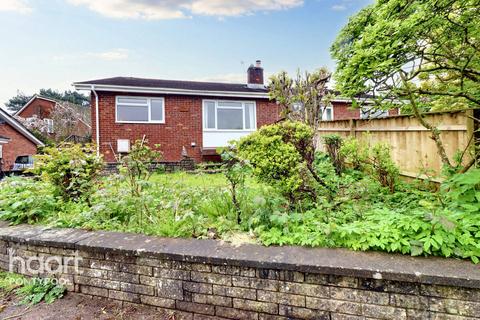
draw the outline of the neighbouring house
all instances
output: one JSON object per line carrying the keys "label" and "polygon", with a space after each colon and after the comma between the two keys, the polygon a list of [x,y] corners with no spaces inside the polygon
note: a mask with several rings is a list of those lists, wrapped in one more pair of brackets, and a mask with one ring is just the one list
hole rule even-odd
{"label": "neighbouring house", "polygon": [[[73,84],[76,90],[87,90],[91,91],[92,138],[97,145],[98,151],[107,162],[117,162],[117,155],[128,152],[132,143],[140,139],[147,139],[150,145],[160,144],[165,161],[179,161],[185,153],[197,162],[218,160],[217,148],[226,146],[228,142],[249,134],[264,125],[273,123],[280,120],[280,108],[274,101],[270,101],[267,88],[264,83],[264,72],[259,60],[255,66],[251,65],[247,71],[247,83],[241,84],[187,81],[118,77],[77,82]],[[349,115],[360,118],[360,111],[350,111],[351,101],[340,99],[331,101],[323,116],[324,120],[343,119]]]}
{"label": "neighbouring house", "polygon": [[37,153],[37,147],[44,146],[44,144],[20,123],[7,112],[0,107],[0,164],[2,162],[1,171],[11,171],[17,157],[24,156],[30,156]]}
{"label": "neighbouring house", "polygon": [[81,106],[66,102],[53,99],[39,95],[34,95],[23,107],[13,115],[23,123],[23,124],[31,129],[35,128],[48,138],[54,140],[65,140],[82,141],[86,139],[90,140],[91,131],[90,118],[90,112],[88,107]]}
{"label": "neighbouring house", "polygon": [[364,106],[359,108],[352,108],[352,100],[345,98],[337,97],[331,101],[331,105],[327,107],[326,111],[327,115],[323,118],[326,120],[339,120],[360,119],[364,119],[386,117],[400,114],[398,108],[387,110],[378,110],[374,108],[369,108],[368,106],[374,103],[367,97],[361,99],[363,102]]}

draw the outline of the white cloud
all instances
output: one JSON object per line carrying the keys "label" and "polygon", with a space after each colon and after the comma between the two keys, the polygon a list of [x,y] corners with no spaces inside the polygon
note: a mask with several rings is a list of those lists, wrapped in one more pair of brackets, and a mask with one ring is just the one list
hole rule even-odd
{"label": "white cloud", "polygon": [[337,11],[343,11],[347,9],[347,6],[343,4],[335,4],[337,5],[333,5],[332,8],[331,6],[332,10]]}
{"label": "white cloud", "polygon": [[303,5],[303,0],[230,0],[226,1],[222,0],[104,0],[100,1],[96,0],[66,0],[72,4],[79,6],[85,6],[91,10],[108,17],[115,18],[145,19],[149,20],[188,18],[192,15],[207,15],[223,17],[230,16],[236,16],[252,14],[256,12],[261,12],[283,10]]}
{"label": "white cloud", "polygon": [[76,53],[56,55],[52,57],[56,61],[68,61],[84,59],[98,59],[108,61],[125,60],[129,58],[130,51],[126,49],[121,48],[113,49],[107,51],[93,52]]}
{"label": "white cloud", "polygon": [[124,60],[128,58],[129,56],[129,51],[126,49],[122,49],[118,48],[120,49],[115,49],[108,51],[93,53],[89,53],[86,55],[108,61],[119,60]]}
{"label": "white cloud", "polygon": [[1,0],[0,3],[0,11],[6,11],[17,12],[23,14],[27,14],[31,12],[32,11],[32,7],[30,7],[27,1],[23,0]]}

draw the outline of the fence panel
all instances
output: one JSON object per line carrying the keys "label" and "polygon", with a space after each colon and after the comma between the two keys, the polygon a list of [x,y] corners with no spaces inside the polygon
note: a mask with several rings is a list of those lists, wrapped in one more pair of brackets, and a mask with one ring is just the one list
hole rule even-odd
{"label": "fence panel", "polygon": [[[415,117],[408,115],[400,115],[386,118],[365,120],[343,120],[322,122],[318,133],[320,137],[329,134],[337,134],[343,137],[353,136],[366,143],[374,144],[378,142],[386,142],[391,145],[393,158],[400,168],[402,175],[413,177],[419,176],[426,172],[434,176],[439,176],[442,165],[435,143],[431,138],[431,133],[419,123]],[[441,138],[450,160],[457,151],[463,151],[472,141],[473,127],[472,110],[451,112],[430,113],[425,116],[425,120],[437,126],[441,133]],[[323,139],[318,139],[317,150],[325,151]],[[467,155],[463,161],[467,162],[470,158]]]}

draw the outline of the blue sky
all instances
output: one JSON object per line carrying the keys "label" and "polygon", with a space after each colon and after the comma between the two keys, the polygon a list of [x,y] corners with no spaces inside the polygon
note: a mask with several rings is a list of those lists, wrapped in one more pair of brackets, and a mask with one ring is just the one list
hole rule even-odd
{"label": "blue sky", "polygon": [[19,90],[27,94],[32,94],[41,88],[72,89],[71,82],[115,76],[132,76],[174,79],[245,82],[246,67],[257,59],[261,59],[267,75],[284,70],[294,73],[297,68],[311,70],[324,65],[334,70],[334,64],[330,57],[329,47],[338,32],[352,14],[368,4],[370,0],[182,0],[0,0],[0,106]]}

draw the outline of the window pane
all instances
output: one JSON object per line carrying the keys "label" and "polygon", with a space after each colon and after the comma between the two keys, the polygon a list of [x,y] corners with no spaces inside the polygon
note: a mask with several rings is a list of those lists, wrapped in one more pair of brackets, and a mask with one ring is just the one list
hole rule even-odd
{"label": "window pane", "polygon": [[133,97],[129,98],[118,98],[118,103],[121,104],[142,104],[146,105],[147,103],[147,99],[143,98],[136,98]]}
{"label": "window pane", "polygon": [[163,108],[164,108],[162,99],[152,99],[151,102],[151,120],[154,121],[163,121]]}
{"label": "window pane", "polygon": [[218,118],[217,123],[218,129],[243,129],[243,110],[241,109],[223,109],[219,108],[218,110],[217,108],[217,114]]}
{"label": "window pane", "polygon": [[332,120],[333,118],[332,111],[334,111],[330,108],[327,108],[325,111],[326,117],[325,115],[325,120]]}
{"label": "window pane", "polygon": [[211,129],[215,129],[215,103],[210,101],[206,102],[205,101],[204,112],[204,128]]}
{"label": "window pane", "polygon": [[245,104],[245,129],[251,129],[255,128],[255,114],[254,105],[250,103],[246,103],[248,104]]}
{"label": "window pane", "polygon": [[148,107],[146,106],[135,106],[117,105],[117,121],[148,121]]}
{"label": "window pane", "polygon": [[242,104],[241,102],[227,101],[222,101],[218,102],[218,107],[227,107],[242,108]]}

